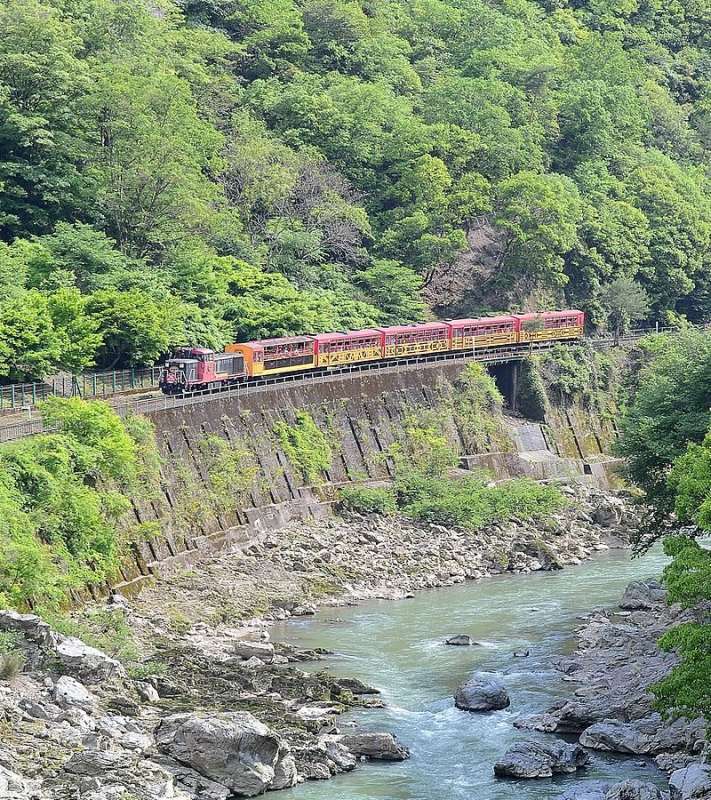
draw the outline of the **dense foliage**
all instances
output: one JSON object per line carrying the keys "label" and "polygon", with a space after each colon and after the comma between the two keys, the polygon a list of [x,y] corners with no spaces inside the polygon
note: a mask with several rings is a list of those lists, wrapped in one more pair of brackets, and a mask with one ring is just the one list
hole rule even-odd
{"label": "dense foliage", "polygon": [[377,322],[420,320],[426,312],[420,290],[440,314],[471,313],[516,307],[572,304],[590,311],[592,324],[619,327],[640,318],[708,318],[711,212],[705,166],[711,142],[711,86],[707,61],[711,15],[705,3],[637,0],[622,3],[563,0],[303,0],[7,0],[0,7],[0,249],[0,378],[19,380],[65,369],[149,363],[176,342],[220,346],[229,339],[363,326]]}
{"label": "dense foliage", "polygon": [[0,606],[20,607],[29,602],[51,605],[62,601],[69,589],[104,580],[116,570],[126,533],[121,535],[118,522],[131,505],[125,491],[132,490],[138,495],[150,490],[158,478],[151,425],[140,418],[122,421],[105,403],[50,398],[40,407],[45,424],[56,432],[31,437],[0,448]]}
{"label": "dense foliage", "polygon": [[643,491],[650,513],[643,540],[644,545],[667,533],[664,543],[665,552],[673,558],[663,573],[669,601],[695,610],[692,620],[672,628],[661,639],[661,647],[678,653],[679,663],[666,678],[652,687],[660,709],[667,713],[692,717],[705,716],[711,725],[711,618],[708,611],[711,598],[711,550],[702,546],[695,537],[711,533],[711,346],[705,335],[690,331],[674,337],[655,338],[641,345],[639,375],[632,387],[633,399],[622,421],[620,450],[627,458],[629,476]]}
{"label": "dense foliage", "polygon": [[[650,518],[646,533],[657,538],[676,523],[674,517],[678,484],[682,479],[679,466],[670,476],[673,463],[692,445],[690,460],[698,452],[692,447],[702,443],[711,423],[711,339],[707,334],[690,330],[674,336],[650,337],[640,345],[640,361],[633,389],[633,398],[620,424],[619,453],[625,457],[628,476],[643,490],[650,509]],[[686,506],[682,509],[684,521],[689,522],[690,512]]]}

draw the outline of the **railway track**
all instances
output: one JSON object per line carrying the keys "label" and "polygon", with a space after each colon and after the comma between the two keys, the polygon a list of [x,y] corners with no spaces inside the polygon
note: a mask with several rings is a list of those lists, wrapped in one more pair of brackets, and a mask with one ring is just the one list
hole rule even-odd
{"label": "railway track", "polygon": [[[302,385],[356,379],[365,374],[376,373],[385,374],[400,371],[435,367],[444,363],[476,361],[489,364],[499,364],[521,360],[533,353],[545,351],[561,342],[552,341],[459,351],[360,363],[333,368],[261,378],[215,390],[205,390],[176,395],[164,395],[157,390],[129,399],[119,394],[107,399],[121,416],[132,414],[149,414],[164,410],[189,406],[218,400],[233,399],[238,403],[241,398],[258,393],[267,393],[288,385]],[[0,443],[9,442],[46,431],[40,418],[36,417],[0,426]],[[603,349],[636,341],[649,334],[672,332],[676,329],[644,329],[631,332],[617,339],[611,337],[588,339],[592,346]]]}

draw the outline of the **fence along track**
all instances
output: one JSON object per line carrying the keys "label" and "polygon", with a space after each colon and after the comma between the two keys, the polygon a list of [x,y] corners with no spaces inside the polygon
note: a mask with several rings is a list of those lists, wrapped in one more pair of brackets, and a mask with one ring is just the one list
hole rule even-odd
{"label": "fence along track", "polygon": [[[148,414],[170,409],[184,407],[222,399],[233,399],[237,402],[249,394],[267,392],[286,385],[303,385],[338,381],[349,378],[353,379],[365,373],[377,372],[381,374],[432,366],[453,361],[475,361],[492,364],[519,361],[534,353],[550,349],[561,342],[552,341],[502,347],[477,349],[361,363],[323,370],[261,378],[249,383],[235,384],[219,390],[206,390],[177,395],[162,395],[158,397],[124,401],[113,405],[120,417],[132,414]],[[0,443],[10,442],[28,436],[50,431],[44,427],[41,419],[37,418],[5,426],[0,426]],[[607,348],[621,344],[632,343],[649,334],[675,332],[676,328],[634,329],[618,339],[611,337],[586,340],[595,347]]]}

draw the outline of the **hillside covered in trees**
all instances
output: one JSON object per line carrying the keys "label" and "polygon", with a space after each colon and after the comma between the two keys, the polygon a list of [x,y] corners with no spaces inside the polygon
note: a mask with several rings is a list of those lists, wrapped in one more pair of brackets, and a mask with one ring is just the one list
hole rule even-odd
{"label": "hillside covered in trees", "polygon": [[711,192],[708,172],[711,141],[711,4],[703,0],[93,0],[5,0],[0,7],[0,366],[0,379],[39,378],[53,371],[151,363],[176,342],[221,346],[228,340],[424,319],[428,315],[469,315],[504,309],[573,305],[588,311],[593,327],[636,319],[705,321],[711,313]]}

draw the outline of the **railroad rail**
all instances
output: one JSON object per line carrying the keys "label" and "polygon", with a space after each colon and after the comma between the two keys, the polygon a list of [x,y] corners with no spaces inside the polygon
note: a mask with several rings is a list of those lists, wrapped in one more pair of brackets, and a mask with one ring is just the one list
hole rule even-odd
{"label": "railroad rail", "polygon": [[[374,372],[385,374],[408,369],[436,366],[443,363],[476,361],[489,364],[498,364],[522,360],[533,353],[550,349],[561,342],[549,341],[439,353],[419,356],[358,363],[331,368],[255,379],[247,383],[240,383],[216,390],[204,390],[176,395],[167,395],[114,402],[113,406],[120,416],[135,414],[148,414],[170,409],[190,406],[216,400],[229,399],[239,400],[248,395],[270,391],[286,385],[302,385],[338,381]],[[51,431],[46,428],[40,418],[34,418],[0,427],[0,443],[13,441],[28,436]],[[594,347],[605,348],[633,342],[651,334],[674,333],[678,328],[633,329],[621,337],[602,337],[585,340]]]}

